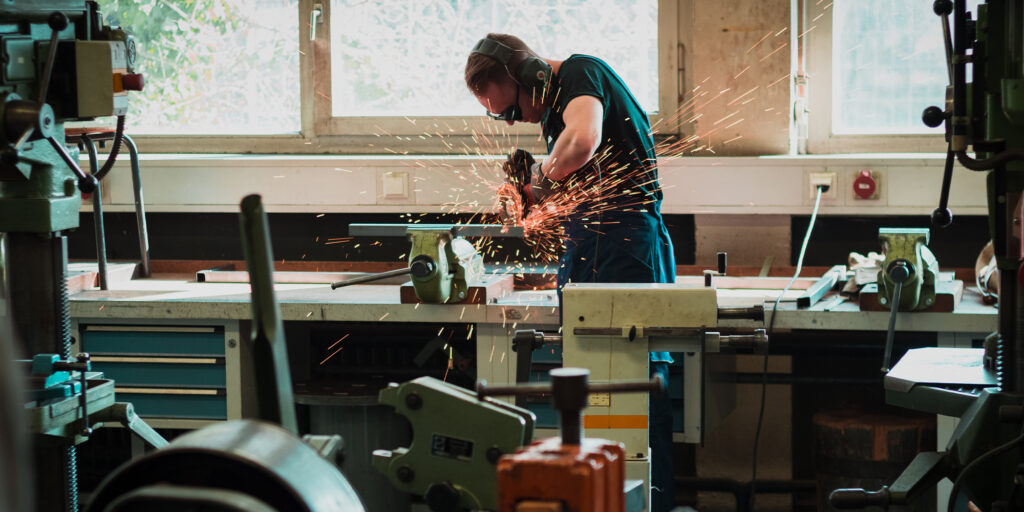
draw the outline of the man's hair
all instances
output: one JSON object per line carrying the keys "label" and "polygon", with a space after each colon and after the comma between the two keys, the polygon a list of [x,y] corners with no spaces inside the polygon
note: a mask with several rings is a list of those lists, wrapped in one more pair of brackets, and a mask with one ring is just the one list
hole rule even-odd
{"label": "man's hair", "polygon": [[[516,79],[513,74],[516,70],[506,69],[505,65],[494,58],[478,53],[472,53],[468,56],[465,72],[466,85],[473,94],[480,94],[491,83],[495,83],[507,78],[515,81]],[[486,38],[495,40],[509,47],[516,52],[523,51],[534,57],[540,57],[534,52],[521,40],[515,36],[507,34],[488,33]]]}

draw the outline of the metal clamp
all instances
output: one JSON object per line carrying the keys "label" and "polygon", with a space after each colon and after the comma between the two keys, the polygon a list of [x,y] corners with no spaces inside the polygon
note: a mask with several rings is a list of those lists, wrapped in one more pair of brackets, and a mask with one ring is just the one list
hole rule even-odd
{"label": "metal clamp", "polygon": [[323,23],[323,5],[319,3],[313,5],[311,12],[310,23],[310,41],[316,41],[317,24]]}

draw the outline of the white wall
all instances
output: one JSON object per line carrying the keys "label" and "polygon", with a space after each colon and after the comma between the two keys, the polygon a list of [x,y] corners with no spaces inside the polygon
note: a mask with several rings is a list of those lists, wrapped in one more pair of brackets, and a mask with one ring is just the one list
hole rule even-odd
{"label": "white wall", "polygon": [[[261,193],[268,212],[473,212],[492,207],[495,187],[500,180],[500,158],[462,157],[231,155],[142,155],[141,166],[146,211],[236,211],[243,195]],[[822,202],[820,214],[865,215],[927,215],[938,205],[943,155],[889,155],[868,155],[670,158],[660,161],[660,175],[665,194],[663,214],[809,214],[811,207],[809,172],[836,173],[837,190]],[[986,214],[985,175],[956,166],[949,205],[955,214]],[[104,183],[104,208],[109,211],[130,211],[135,208],[127,158],[122,157]],[[852,182],[862,169],[869,169],[878,173],[879,198],[870,200],[855,199]],[[403,180],[407,185],[404,193],[386,195],[384,176],[390,172],[400,190]]]}

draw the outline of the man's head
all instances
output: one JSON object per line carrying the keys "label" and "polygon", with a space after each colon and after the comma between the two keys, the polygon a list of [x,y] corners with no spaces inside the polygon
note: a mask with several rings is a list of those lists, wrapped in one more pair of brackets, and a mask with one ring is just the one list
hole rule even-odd
{"label": "man's head", "polygon": [[539,122],[545,110],[543,98],[546,94],[552,68],[518,38],[505,34],[488,34],[474,49],[467,60],[465,75],[467,87],[494,118],[504,120],[510,124],[519,120],[534,123]]}

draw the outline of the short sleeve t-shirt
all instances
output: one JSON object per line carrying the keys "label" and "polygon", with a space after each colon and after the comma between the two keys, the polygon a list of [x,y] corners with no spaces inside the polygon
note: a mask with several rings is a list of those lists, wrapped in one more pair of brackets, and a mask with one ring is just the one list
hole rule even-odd
{"label": "short sleeve t-shirt", "polygon": [[595,154],[595,158],[605,179],[622,177],[621,190],[608,193],[604,201],[621,202],[628,209],[644,203],[647,211],[659,212],[662,193],[657,181],[656,155],[648,117],[622,80],[605,62],[594,57],[576,54],[563,61],[555,80],[554,103],[541,121],[544,136],[549,153],[566,126],[561,115],[571,100],[582,95],[594,96],[601,101],[603,108],[602,140]]}

